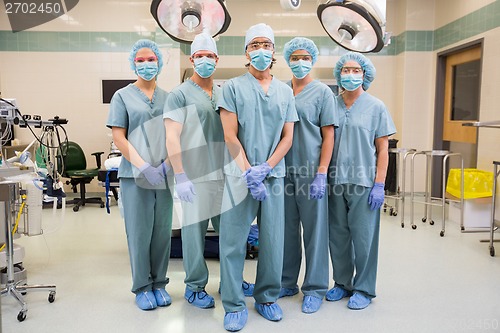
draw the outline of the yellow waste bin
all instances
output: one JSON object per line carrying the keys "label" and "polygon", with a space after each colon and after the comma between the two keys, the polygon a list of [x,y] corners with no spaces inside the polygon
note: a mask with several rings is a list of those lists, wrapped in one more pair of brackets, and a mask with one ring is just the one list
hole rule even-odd
{"label": "yellow waste bin", "polygon": [[[492,196],[493,178],[493,172],[485,171],[473,168],[464,169],[464,199],[472,199]],[[461,198],[461,169],[450,169],[447,182],[446,191],[450,194],[458,198]]]}

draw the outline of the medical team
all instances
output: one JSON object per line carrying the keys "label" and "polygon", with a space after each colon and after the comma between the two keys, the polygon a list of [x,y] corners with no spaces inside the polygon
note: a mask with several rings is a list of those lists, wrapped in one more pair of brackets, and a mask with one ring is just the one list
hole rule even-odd
{"label": "medical team", "polygon": [[[144,311],[171,304],[171,299],[166,290],[173,208],[172,193],[176,192],[181,201],[183,216],[181,229],[187,302],[200,308],[212,308],[216,301],[205,290],[209,274],[203,255],[205,235],[210,221],[220,236],[220,294],[225,313],[224,326],[227,331],[239,331],[245,326],[249,314],[244,297],[254,295],[256,312],[270,321],[280,321],[284,315],[277,302],[278,298],[297,294],[303,243],[305,255],[305,277],[300,289],[303,294],[302,313],[318,312],[323,300],[336,301],[349,296],[349,309],[364,309],[375,295],[380,215],[380,208],[384,200],[384,185],[388,160],[388,137],[396,132],[388,110],[381,101],[366,92],[375,75],[374,65],[363,54],[348,52],[340,58],[333,71],[341,92],[336,97],[327,86],[312,78],[310,73],[319,53],[314,41],[298,36],[285,44],[283,55],[293,75],[289,82],[283,84],[270,73],[276,59],[274,33],[270,26],[262,23],[250,27],[246,32],[244,50],[247,72],[226,82],[221,88],[213,84],[213,74],[219,61],[216,44],[212,37],[204,33],[197,35],[191,45],[190,61],[194,69],[193,76],[168,93],[155,85],[163,64],[162,56],[155,42],[140,39],[133,47],[129,59],[138,81],[117,91],[111,102],[107,126],[112,128],[113,140],[124,156],[119,170],[120,184],[136,305]],[[259,229],[259,253],[255,284],[247,284],[243,278],[247,239],[251,224],[256,218]],[[328,291],[329,279],[328,256],[332,262],[334,287]]]}

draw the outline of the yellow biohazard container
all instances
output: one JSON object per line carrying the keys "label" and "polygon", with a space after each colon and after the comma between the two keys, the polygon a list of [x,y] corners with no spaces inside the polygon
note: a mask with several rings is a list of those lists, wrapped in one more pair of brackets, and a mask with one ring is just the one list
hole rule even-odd
{"label": "yellow biohazard container", "polygon": [[[492,196],[493,178],[493,172],[486,171],[470,168],[464,170],[464,199],[472,199]],[[461,169],[450,169],[447,182],[446,191],[450,194],[458,198],[461,198]]]}

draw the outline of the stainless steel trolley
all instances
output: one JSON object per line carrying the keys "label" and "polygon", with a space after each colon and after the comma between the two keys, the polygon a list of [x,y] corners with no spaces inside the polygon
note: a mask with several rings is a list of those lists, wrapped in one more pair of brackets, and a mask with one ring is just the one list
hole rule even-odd
{"label": "stainless steel trolley", "polygon": [[[490,226],[490,237],[489,244],[490,242],[489,248],[491,256],[495,256],[495,252],[493,244],[495,242],[494,237],[494,233],[496,229],[495,223],[496,223],[495,217],[496,203],[496,189],[497,179],[500,173],[498,170],[498,165],[500,165],[500,161],[493,161],[494,169],[493,179],[492,200],[492,206]],[[472,122],[467,122],[462,124],[462,126],[467,126],[489,128],[493,128],[500,129],[500,120],[493,120],[495,121],[490,121],[478,122],[480,121]]]}
{"label": "stainless steel trolley", "polygon": [[404,227],[405,192],[406,168],[406,164],[407,156],[417,151],[411,148],[391,148],[387,151],[390,153],[396,154],[396,172],[397,188],[395,194],[389,194],[385,196],[386,199],[390,199],[394,200],[394,206],[389,205],[386,201],[384,204],[384,213],[388,207],[390,216],[397,216],[399,211],[399,201],[401,201],[401,227]]}
{"label": "stainless steel trolley", "polygon": [[[412,229],[416,229],[417,225],[414,222],[414,203],[420,203],[425,205],[424,217],[422,218],[422,222],[430,221],[429,222],[432,226],[434,222],[432,219],[432,206],[438,206],[442,208],[442,228],[440,234],[442,238],[445,233],[445,208],[446,202],[460,202],[460,226],[463,231],[463,210],[464,204],[463,200],[464,186],[464,164],[462,155],[459,153],[455,153],[445,150],[430,150],[428,151],[419,151],[411,154],[411,165],[410,196],[410,222]],[[461,197],[457,200],[449,198],[446,198],[446,179],[447,163],[450,157],[459,157],[461,162]],[[416,155],[426,155],[426,180],[424,198],[425,196],[425,201],[420,201],[415,199],[414,179],[414,163]],[[433,157],[443,157],[442,172],[442,189],[441,198],[435,198],[431,196],[432,172]]]}
{"label": "stainless steel trolley", "polygon": [[495,251],[493,243],[494,243],[494,235],[496,228],[495,229],[495,224],[496,196],[496,190],[497,180],[500,174],[500,171],[498,171],[498,166],[500,165],[500,161],[493,161],[494,169],[493,179],[492,200],[491,222],[490,227],[490,243],[489,247],[490,251],[490,256],[495,256]]}

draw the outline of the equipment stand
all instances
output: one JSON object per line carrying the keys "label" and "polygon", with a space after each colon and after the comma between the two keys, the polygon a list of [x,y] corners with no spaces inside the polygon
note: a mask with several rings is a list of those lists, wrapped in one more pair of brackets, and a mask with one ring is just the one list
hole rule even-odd
{"label": "equipment stand", "polygon": [[13,239],[12,231],[13,229],[13,222],[16,211],[15,207],[17,198],[19,197],[19,184],[14,182],[0,182],[0,202],[5,203],[5,225],[6,245],[5,249],[6,253],[7,279],[6,287],[1,290],[1,295],[10,295],[16,299],[21,305],[22,308],[17,317],[18,321],[23,322],[26,318],[27,308],[27,304],[22,295],[23,295],[29,290],[49,290],[48,302],[53,303],[55,299],[56,289],[56,285],[18,285],[25,280],[21,280],[16,283],[14,278]]}

